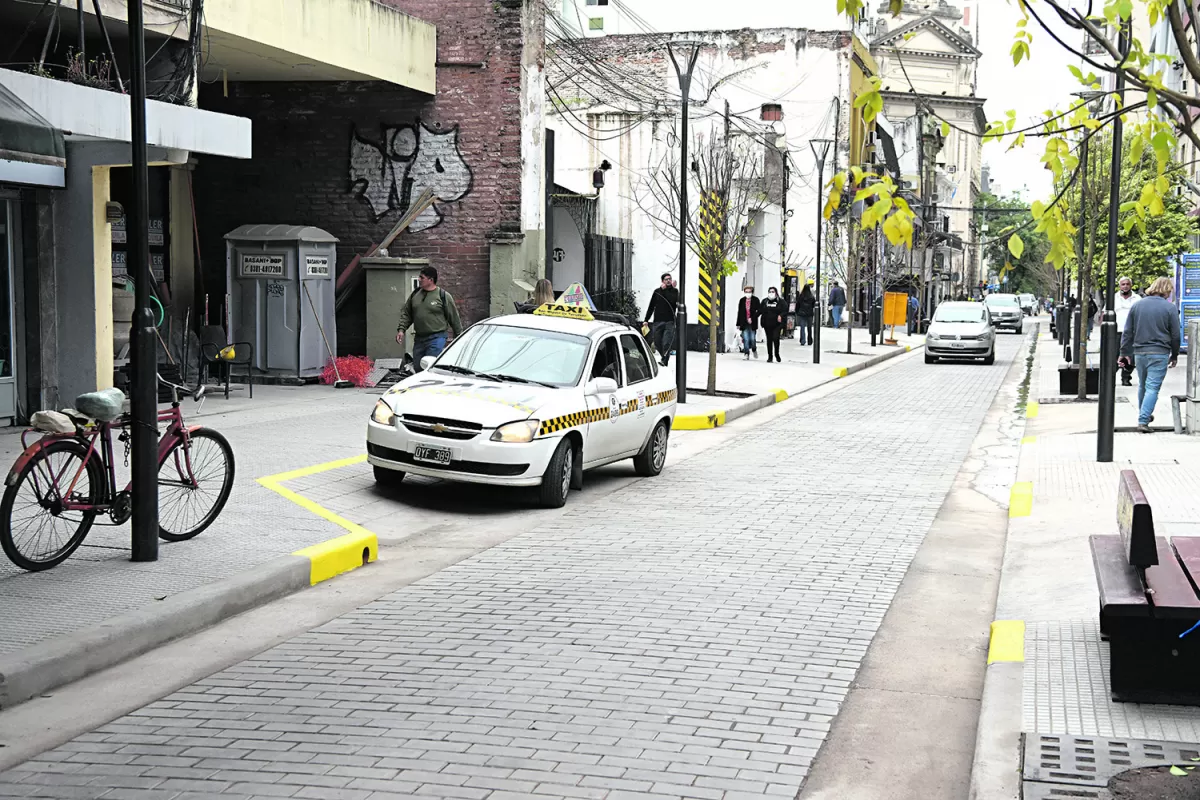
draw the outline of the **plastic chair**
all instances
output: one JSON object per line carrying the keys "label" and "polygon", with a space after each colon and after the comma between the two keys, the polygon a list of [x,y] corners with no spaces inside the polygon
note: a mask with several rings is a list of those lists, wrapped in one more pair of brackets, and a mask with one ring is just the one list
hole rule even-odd
{"label": "plastic chair", "polygon": [[[217,365],[223,367],[225,399],[229,398],[231,378],[234,366],[245,366],[247,384],[249,388],[249,397],[253,399],[253,345],[248,342],[227,343],[224,330],[219,326],[204,326],[200,333],[200,351],[204,366],[203,382],[207,382],[210,377],[212,366]],[[222,352],[228,347],[233,347],[234,358],[223,357]],[[222,373],[218,370],[218,381]]]}

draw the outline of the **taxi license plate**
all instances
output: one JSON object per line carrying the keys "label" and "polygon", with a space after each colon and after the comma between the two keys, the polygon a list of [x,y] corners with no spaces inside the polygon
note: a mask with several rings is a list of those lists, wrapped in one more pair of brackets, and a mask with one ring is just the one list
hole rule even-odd
{"label": "taxi license plate", "polygon": [[415,448],[413,455],[414,460],[424,462],[447,466],[451,465],[452,455],[451,450],[447,449],[420,445]]}

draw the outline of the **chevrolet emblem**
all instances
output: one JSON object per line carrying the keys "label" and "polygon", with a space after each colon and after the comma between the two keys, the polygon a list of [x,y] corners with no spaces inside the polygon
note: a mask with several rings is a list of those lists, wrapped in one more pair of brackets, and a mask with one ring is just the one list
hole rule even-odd
{"label": "chevrolet emblem", "polygon": [[440,423],[435,423],[432,427],[432,431],[439,434],[443,433],[447,430],[446,426]]}

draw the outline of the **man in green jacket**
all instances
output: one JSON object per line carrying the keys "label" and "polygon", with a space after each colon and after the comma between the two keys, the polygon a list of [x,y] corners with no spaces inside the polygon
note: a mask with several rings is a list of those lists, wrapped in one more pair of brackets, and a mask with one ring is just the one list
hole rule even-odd
{"label": "man in green jacket", "polygon": [[414,328],[413,357],[415,371],[421,371],[421,360],[426,356],[437,357],[443,352],[449,341],[461,334],[462,326],[458,310],[452,296],[437,285],[438,273],[435,268],[429,266],[422,268],[418,281],[420,287],[411,294],[401,311],[396,340],[403,347],[406,331],[410,326]]}

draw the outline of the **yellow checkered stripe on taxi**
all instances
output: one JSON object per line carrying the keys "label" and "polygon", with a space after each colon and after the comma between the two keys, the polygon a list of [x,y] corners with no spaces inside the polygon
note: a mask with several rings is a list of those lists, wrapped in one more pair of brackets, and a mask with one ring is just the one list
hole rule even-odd
{"label": "yellow checkered stripe on taxi", "polygon": [[[542,422],[538,435],[542,436],[595,422],[610,420],[611,416],[608,406],[595,409],[572,413],[553,418]],[[674,400],[676,396],[676,389],[656,393],[645,398],[646,406],[649,407],[663,404]],[[619,408],[619,415],[638,412],[639,402],[636,398],[623,404]]]}
{"label": "yellow checkered stripe on taxi", "polygon": [[538,435],[543,435],[568,429],[593,422],[597,422],[608,419],[610,415],[608,407],[571,413],[543,421]]}

